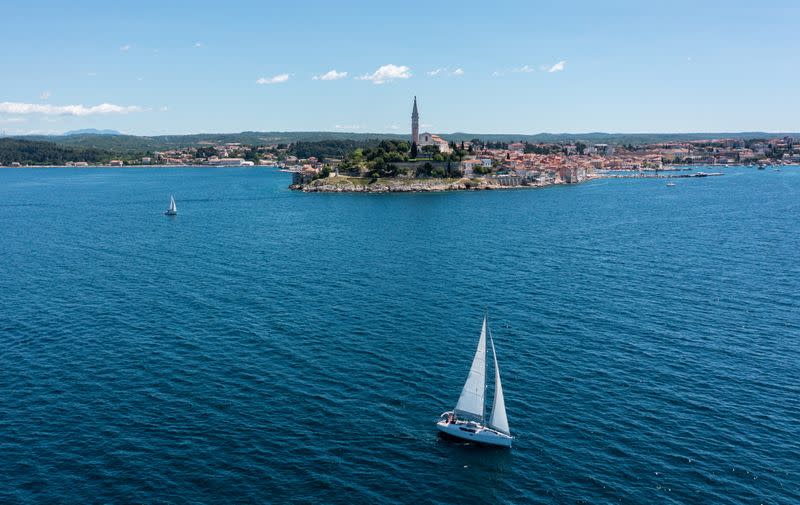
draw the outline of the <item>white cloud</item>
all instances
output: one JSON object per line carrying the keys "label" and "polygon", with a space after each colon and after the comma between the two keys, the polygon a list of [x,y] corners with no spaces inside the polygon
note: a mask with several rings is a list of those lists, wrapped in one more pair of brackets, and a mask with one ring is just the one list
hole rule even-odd
{"label": "white cloud", "polygon": [[562,71],[565,69],[566,61],[559,61],[559,62],[551,66],[548,70],[549,73],[557,72]]}
{"label": "white cloud", "polygon": [[50,98],[51,94],[51,92],[49,91],[44,91],[39,95],[40,100],[46,100]]}
{"label": "white cloud", "polygon": [[203,47],[203,43],[199,41],[197,41],[196,43],[195,41],[194,47],[198,48]]}
{"label": "white cloud", "polygon": [[124,114],[143,111],[144,109],[138,106],[122,106],[113,104],[105,103],[93,106],[75,105],[67,105],[59,106],[47,104],[38,104],[11,102],[0,102],[0,113],[15,114],[41,114],[55,116],[85,116],[99,114]]}
{"label": "white cloud", "polygon": [[132,45],[130,44],[126,44],[120,47],[120,51],[126,52],[130,50],[132,47]]}
{"label": "white cloud", "polygon": [[25,122],[27,118],[19,117],[10,117],[8,118],[0,118],[0,124],[9,124]]}
{"label": "white cloud", "polygon": [[535,71],[535,69],[527,64],[517,68],[513,68],[513,72],[522,73],[531,73]]}
{"label": "white cloud", "polygon": [[169,110],[167,106],[162,106],[158,109],[160,110],[158,111],[165,112]]}
{"label": "white cloud", "polygon": [[347,71],[341,72],[337,72],[334,68],[326,73],[321,75],[311,77],[314,80],[318,80],[329,81],[342,79],[347,77],[348,73]]}
{"label": "white cloud", "polygon": [[442,75],[453,76],[460,76],[464,75],[464,71],[460,68],[456,68],[455,70],[451,71],[446,67],[442,68],[438,68],[434,70],[427,72],[427,75],[433,77]]}
{"label": "white cloud", "polygon": [[336,126],[335,124],[335,129],[344,130],[357,130],[361,129],[361,125],[341,125],[337,124]]}
{"label": "white cloud", "polygon": [[362,76],[358,77],[358,79],[371,81],[375,84],[381,84],[390,82],[396,79],[407,79],[411,77],[410,67],[404,66],[399,66],[392,64],[388,64],[381,67],[371,74],[366,74]]}
{"label": "white cloud", "polygon": [[426,72],[429,76],[434,77],[441,75],[446,75],[452,77],[458,77],[464,75],[464,70],[460,68],[455,69],[451,72],[449,68],[446,67],[442,68],[438,68],[435,70],[431,70],[430,72]]}
{"label": "white cloud", "polygon": [[97,72],[92,71],[87,73],[87,76],[92,77],[97,76]]}
{"label": "white cloud", "polygon": [[499,71],[495,71],[491,74],[493,78],[494,77],[498,77],[502,75],[504,75]]}
{"label": "white cloud", "polygon": [[256,82],[263,85],[268,84],[274,84],[287,82],[290,78],[289,74],[280,74],[269,78],[265,77],[259,78]]}

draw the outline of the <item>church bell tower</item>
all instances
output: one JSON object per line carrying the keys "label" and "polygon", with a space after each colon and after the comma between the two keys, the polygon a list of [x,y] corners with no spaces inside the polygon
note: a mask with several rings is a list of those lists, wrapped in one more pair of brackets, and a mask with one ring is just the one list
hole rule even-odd
{"label": "church bell tower", "polygon": [[411,126],[412,130],[411,137],[412,135],[412,143],[419,145],[419,116],[416,97],[415,95],[414,99],[412,113],[411,118],[412,122]]}

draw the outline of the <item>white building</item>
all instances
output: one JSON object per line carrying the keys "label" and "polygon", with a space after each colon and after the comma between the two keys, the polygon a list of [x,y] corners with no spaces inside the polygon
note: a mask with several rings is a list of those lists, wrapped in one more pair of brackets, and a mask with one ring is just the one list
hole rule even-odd
{"label": "white building", "polygon": [[448,154],[451,152],[451,149],[448,142],[437,135],[426,132],[419,135],[419,141],[418,146],[420,149],[425,146],[436,146],[441,153]]}
{"label": "white building", "polygon": [[252,162],[247,162],[242,158],[209,158],[206,163],[212,166],[243,166],[247,164],[253,165]]}

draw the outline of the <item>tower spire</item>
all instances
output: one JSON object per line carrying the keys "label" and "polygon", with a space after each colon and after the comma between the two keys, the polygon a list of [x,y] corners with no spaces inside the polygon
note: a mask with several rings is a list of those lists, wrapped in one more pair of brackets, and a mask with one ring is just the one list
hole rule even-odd
{"label": "tower spire", "polygon": [[412,129],[412,143],[419,144],[419,116],[416,96],[414,96],[414,99],[411,118],[413,123],[411,125]]}

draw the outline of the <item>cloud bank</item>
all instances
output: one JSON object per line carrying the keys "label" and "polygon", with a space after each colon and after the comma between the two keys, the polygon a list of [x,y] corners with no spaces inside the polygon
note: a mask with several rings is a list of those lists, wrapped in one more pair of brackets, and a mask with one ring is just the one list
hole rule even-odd
{"label": "cloud bank", "polygon": [[93,106],[77,105],[61,105],[39,104],[12,102],[2,102],[0,105],[0,113],[15,114],[35,114],[69,116],[85,116],[101,114],[124,114],[143,111],[144,109],[138,106],[124,106],[106,103]]}

